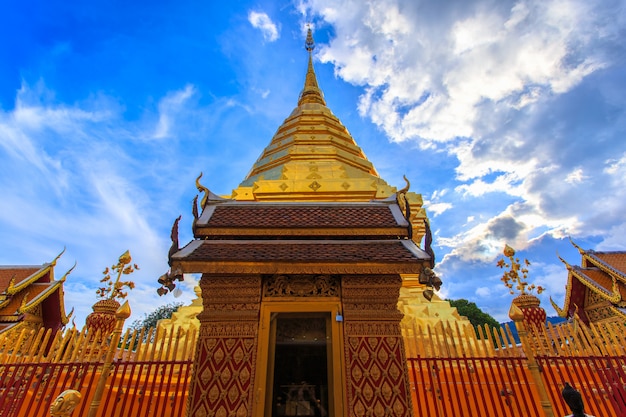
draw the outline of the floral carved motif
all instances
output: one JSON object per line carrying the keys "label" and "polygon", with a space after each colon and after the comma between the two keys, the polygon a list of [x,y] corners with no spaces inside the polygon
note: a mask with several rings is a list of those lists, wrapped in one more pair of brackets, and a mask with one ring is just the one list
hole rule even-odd
{"label": "floral carved motif", "polygon": [[284,275],[275,275],[264,279],[263,292],[263,298],[272,297],[336,297],[340,296],[340,281],[337,277],[329,275],[294,275],[290,276]]}

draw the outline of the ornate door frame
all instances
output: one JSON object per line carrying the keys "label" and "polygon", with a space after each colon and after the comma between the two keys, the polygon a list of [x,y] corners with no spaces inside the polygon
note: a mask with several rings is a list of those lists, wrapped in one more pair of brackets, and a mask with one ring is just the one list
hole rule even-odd
{"label": "ornate door frame", "polygon": [[270,343],[272,339],[271,334],[271,323],[272,315],[279,313],[326,313],[330,314],[331,353],[329,360],[329,395],[331,397],[328,417],[343,417],[345,398],[344,382],[345,378],[343,333],[341,303],[339,298],[317,298],[308,298],[286,299],[282,301],[265,301],[261,303],[261,307],[258,338],[256,374],[254,392],[253,416],[267,416],[267,409],[271,409],[267,403],[266,398],[268,379],[272,359]]}

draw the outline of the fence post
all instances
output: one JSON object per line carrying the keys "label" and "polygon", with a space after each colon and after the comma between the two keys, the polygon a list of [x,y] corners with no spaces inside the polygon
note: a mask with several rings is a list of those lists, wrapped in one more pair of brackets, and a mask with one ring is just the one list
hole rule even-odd
{"label": "fence post", "polygon": [[509,317],[514,321],[526,358],[527,358],[528,368],[537,387],[540,399],[540,403],[546,417],[554,417],[554,412],[548,396],[547,391],[540,372],[539,367],[531,347],[528,341],[528,335],[525,323],[524,322],[524,316],[522,310],[512,302],[509,312]]}
{"label": "fence post", "polygon": [[111,343],[103,364],[101,374],[99,378],[95,393],[89,409],[88,417],[95,417],[99,407],[106,383],[106,380],[112,367],[113,358],[117,350],[125,320],[131,315],[131,308],[126,300],[123,305],[119,307],[115,314],[116,318],[116,326],[111,336]]}

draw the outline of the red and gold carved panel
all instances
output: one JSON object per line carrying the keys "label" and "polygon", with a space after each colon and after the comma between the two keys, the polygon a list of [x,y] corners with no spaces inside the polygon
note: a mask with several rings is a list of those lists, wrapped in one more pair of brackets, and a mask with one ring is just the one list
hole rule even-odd
{"label": "red and gold carved panel", "polygon": [[396,275],[379,275],[377,276],[342,276],[342,292],[345,323],[344,331],[346,378],[347,414],[351,416],[364,417],[381,417],[385,416],[408,417],[412,416],[412,407],[405,352],[399,325],[402,315],[397,309],[397,301],[402,280]]}
{"label": "red and gold carved panel", "polygon": [[260,276],[208,276],[204,275],[200,284],[202,289],[204,310],[198,317],[201,323],[196,354],[194,372],[191,384],[187,416],[198,417],[248,417],[252,415],[254,377],[255,373],[261,282]]}

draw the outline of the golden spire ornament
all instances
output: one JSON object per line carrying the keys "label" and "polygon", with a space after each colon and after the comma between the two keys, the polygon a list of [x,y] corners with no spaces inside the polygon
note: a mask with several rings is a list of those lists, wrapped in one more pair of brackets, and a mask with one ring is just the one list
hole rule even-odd
{"label": "golden spire ornament", "polygon": [[307,36],[305,42],[305,48],[309,54],[308,65],[304,88],[302,90],[298,104],[299,106],[306,103],[315,103],[323,105],[326,105],[323,94],[318,85],[312,61],[312,52],[315,48],[315,44],[310,26],[307,31]]}

